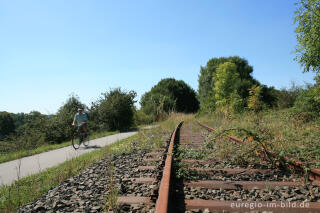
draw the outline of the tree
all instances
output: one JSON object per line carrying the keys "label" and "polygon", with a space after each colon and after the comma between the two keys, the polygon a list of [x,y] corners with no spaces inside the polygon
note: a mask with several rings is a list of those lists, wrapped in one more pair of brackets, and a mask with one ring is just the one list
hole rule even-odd
{"label": "tree", "polygon": [[19,140],[24,149],[32,149],[39,146],[40,145],[46,143],[46,127],[49,119],[47,115],[44,115],[37,111],[32,111],[28,114],[24,114],[24,124],[19,128],[18,132],[19,136]]}
{"label": "tree", "polygon": [[218,66],[226,62],[230,62],[236,64],[236,73],[238,73],[238,81],[234,82],[237,89],[237,93],[240,97],[245,102],[249,94],[249,90],[253,85],[258,83],[251,75],[253,68],[249,65],[247,60],[244,59],[237,56],[227,57],[213,58],[208,61],[205,67],[200,67],[200,73],[198,81],[199,83],[198,92],[201,110],[204,111],[212,111],[212,97],[215,97],[213,88],[215,87],[215,76]]}
{"label": "tree", "polygon": [[95,124],[98,126],[94,127],[98,130],[128,130],[133,125],[134,121],[134,107],[136,92],[132,91],[126,92],[121,90],[121,88],[111,89],[110,92],[102,93],[102,97],[100,97],[97,101],[92,104],[90,111],[90,116]]}
{"label": "tree", "polygon": [[153,121],[153,116],[149,114],[148,116],[144,111],[143,112],[140,108],[140,110],[136,110],[134,116],[135,123],[136,125],[151,124]]}
{"label": "tree", "polygon": [[306,114],[311,118],[316,118],[320,116],[320,77],[318,74],[315,78],[316,83],[313,85],[307,85],[307,88],[299,92],[298,96],[295,101],[294,106],[297,112],[301,113],[302,112]]}
{"label": "tree", "polygon": [[214,94],[214,99],[216,100],[216,104],[219,105],[224,105],[228,104],[230,96],[235,90],[235,82],[239,79],[239,75],[236,71],[236,66],[234,63],[230,62],[226,62],[224,63],[219,65],[215,74],[213,77],[213,81],[215,82],[214,90],[213,88]]}
{"label": "tree", "polygon": [[296,16],[294,22],[294,23],[298,25],[295,30],[298,43],[296,47],[296,51],[297,55],[295,59],[304,67],[304,72],[313,71],[319,74],[320,70],[320,0],[302,0],[296,4],[300,6],[295,12]]}
{"label": "tree", "polygon": [[271,108],[277,106],[278,94],[278,90],[276,90],[273,86],[269,87],[265,85],[259,84],[258,84],[261,88],[261,100],[264,104],[266,107]]}
{"label": "tree", "polygon": [[296,100],[299,95],[303,90],[302,87],[297,86],[293,81],[291,84],[291,86],[289,89],[283,88],[278,91],[277,92],[277,107],[280,109],[289,108],[293,107]]}
{"label": "tree", "polygon": [[25,122],[25,118],[27,114],[23,113],[20,113],[14,114],[13,113],[11,114],[14,120],[15,124],[15,127],[17,131],[21,126],[23,126]]}
{"label": "tree", "polygon": [[258,112],[262,110],[264,108],[264,104],[262,100],[261,93],[262,95],[262,87],[260,86],[255,85],[249,90],[248,107],[248,108],[253,110],[254,112]]}
{"label": "tree", "polygon": [[196,92],[188,85],[184,81],[180,80],[179,81],[172,78],[166,78],[158,82],[158,84],[153,87],[150,91],[145,93],[142,97],[140,102],[142,110],[147,114],[153,114],[156,121],[160,111],[168,112],[172,111],[188,113],[192,113],[196,112],[199,108],[199,103],[196,96]]}
{"label": "tree", "polygon": [[240,81],[239,74],[237,71],[237,67],[236,67],[235,63],[230,62],[226,62],[224,63],[219,65],[214,76],[213,77],[213,82],[215,82],[214,89],[213,87],[213,92],[214,98],[213,98],[215,106],[221,110],[225,111],[229,111],[229,105],[231,109],[231,110],[236,111],[236,109],[241,103],[241,99],[236,90],[237,89],[236,84],[237,81]]}
{"label": "tree", "polygon": [[0,112],[0,139],[2,139],[15,131],[15,127],[14,120],[10,113],[6,112]]}
{"label": "tree", "polygon": [[246,108],[248,103],[249,91],[254,85],[261,86],[261,100],[269,107],[273,107],[276,103],[276,90],[272,87],[268,87],[261,84],[251,76],[253,69],[248,63],[248,61],[235,55],[234,57],[227,57],[213,58],[208,61],[206,67],[201,67],[199,78],[199,93],[200,107],[202,112],[213,112],[216,108],[217,104],[221,106],[225,106],[229,105],[233,111],[237,111],[239,112]]}

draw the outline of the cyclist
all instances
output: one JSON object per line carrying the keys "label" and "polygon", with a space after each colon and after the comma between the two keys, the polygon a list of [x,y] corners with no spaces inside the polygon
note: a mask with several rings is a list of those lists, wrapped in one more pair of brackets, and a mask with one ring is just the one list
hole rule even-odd
{"label": "cyclist", "polygon": [[88,118],[86,113],[84,113],[82,108],[78,108],[78,113],[75,114],[74,119],[72,125],[73,126],[75,126],[76,121],[78,126],[78,132],[82,127],[82,129],[85,134],[84,136],[86,137],[87,135],[87,128]]}

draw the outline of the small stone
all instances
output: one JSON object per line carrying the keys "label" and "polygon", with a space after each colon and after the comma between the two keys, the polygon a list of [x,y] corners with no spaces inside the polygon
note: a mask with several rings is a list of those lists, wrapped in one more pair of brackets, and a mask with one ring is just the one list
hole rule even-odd
{"label": "small stone", "polygon": [[90,209],[92,210],[98,210],[102,208],[99,206],[95,206]]}
{"label": "small stone", "polygon": [[156,187],[156,185],[150,185],[150,186],[148,187],[152,189]]}
{"label": "small stone", "polygon": [[289,198],[291,196],[287,193],[284,193],[283,196],[285,198]]}
{"label": "small stone", "polygon": [[203,213],[210,213],[210,211],[207,207],[206,209],[204,209]]}

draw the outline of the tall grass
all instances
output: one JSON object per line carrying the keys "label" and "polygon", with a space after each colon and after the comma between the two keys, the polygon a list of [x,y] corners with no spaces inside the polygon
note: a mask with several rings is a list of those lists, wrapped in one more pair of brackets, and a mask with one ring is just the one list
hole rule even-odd
{"label": "tall grass", "polygon": [[207,116],[203,116],[198,119],[217,129],[217,132],[230,129],[235,129],[227,133],[242,138],[252,135],[256,135],[262,143],[269,145],[271,149],[281,155],[290,156],[294,160],[302,161],[308,163],[310,167],[320,168],[320,127],[318,121],[308,121],[303,116],[295,114],[290,110],[273,110],[261,112],[259,113],[247,112],[227,118],[218,114],[214,114]]}

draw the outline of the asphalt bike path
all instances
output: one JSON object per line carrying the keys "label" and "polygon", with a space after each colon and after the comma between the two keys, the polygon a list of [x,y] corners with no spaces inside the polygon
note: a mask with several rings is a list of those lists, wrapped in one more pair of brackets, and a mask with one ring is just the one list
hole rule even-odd
{"label": "asphalt bike path", "polygon": [[[38,154],[7,162],[0,164],[0,185],[11,185],[14,181],[27,176],[38,173],[48,168],[55,166],[73,158],[77,157],[81,155],[98,149],[104,146],[109,145],[118,141],[129,137],[137,134],[137,131],[133,131],[135,132],[120,133],[96,139],[90,140],[88,148],[82,144],[79,149],[75,150],[72,145],[62,148]],[[151,127],[147,127],[146,129],[153,128]]]}

